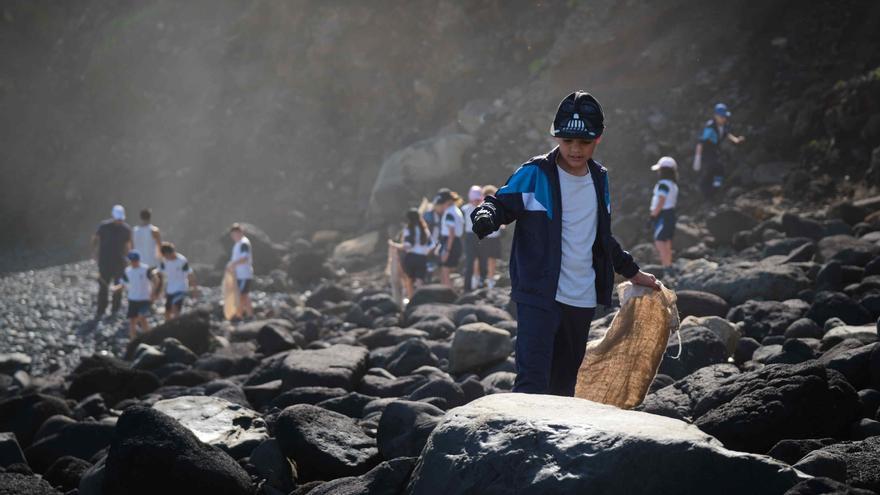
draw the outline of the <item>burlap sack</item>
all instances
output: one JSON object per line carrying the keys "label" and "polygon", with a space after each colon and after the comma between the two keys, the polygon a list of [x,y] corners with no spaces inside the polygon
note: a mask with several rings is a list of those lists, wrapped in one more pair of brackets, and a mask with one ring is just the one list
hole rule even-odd
{"label": "burlap sack", "polygon": [[617,287],[621,307],[604,338],[588,343],[584,360],[579,370],[575,396],[581,398],[630,410],[642,402],[657,372],[671,334],[678,330],[679,322],[675,293],[665,287],[658,291],[624,282]]}

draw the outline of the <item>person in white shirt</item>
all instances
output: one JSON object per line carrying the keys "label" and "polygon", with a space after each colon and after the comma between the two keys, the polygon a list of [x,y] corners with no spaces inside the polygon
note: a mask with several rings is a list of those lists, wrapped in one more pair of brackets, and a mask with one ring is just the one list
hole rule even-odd
{"label": "person in white shirt", "polygon": [[424,283],[426,276],[428,254],[434,249],[435,245],[426,222],[414,207],[406,212],[407,224],[401,234],[401,243],[395,243],[389,239],[389,245],[405,253],[403,257],[401,265],[406,276],[404,280],[408,300],[412,299],[415,288]]}
{"label": "person in white shirt", "polygon": [[[485,259],[486,270],[480,269],[484,277],[484,281],[480,283],[489,288],[494,288],[497,262],[502,256],[501,233],[505,228],[502,224],[502,227],[488,235],[478,242],[477,247],[477,255],[479,260]],[[493,196],[497,193],[498,189],[495,185],[484,185],[482,191],[482,197]],[[472,225],[468,228],[472,230]]]}
{"label": "person in white shirt", "polygon": [[132,237],[134,247],[140,254],[140,260],[141,264],[154,268],[158,267],[161,256],[159,249],[161,242],[161,234],[159,229],[151,223],[151,209],[143,209],[140,213],[141,225],[133,226]]}
{"label": "person in white shirt", "polygon": [[658,172],[659,179],[654,188],[650,208],[651,221],[653,229],[654,243],[663,266],[668,267],[672,265],[672,241],[676,228],[676,209],[679,192],[678,182],[677,163],[672,157],[664,156],[659,159],[657,163],[652,166],[650,170]]}
{"label": "person in white shirt", "polygon": [[230,261],[227,265],[227,270],[234,272],[240,296],[240,314],[235,315],[233,319],[252,318],[254,313],[251,299],[249,295],[254,277],[252,246],[250,240],[246,236],[240,224],[236,223],[230,227],[229,233],[234,243],[232,250]]}
{"label": "person in white shirt", "polygon": [[476,235],[472,232],[472,222],[469,215],[483,202],[483,196],[482,187],[475,185],[470,188],[468,195],[469,202],[463,205],[461,209],[464,219],[463,249],[465,261],[464,274],[464,291],[468,292],[475,288],[479,288],[486,279],[487,269],[487,257],[484,251],[479,249],[479,240]]}
{"label": "person in white shirt", "polygon": [[165,321],[168,321],[180,315],[184,302],[192,286],[192,294],[195,298],[198,293],[196,288],[197,284],[194,272],[189,265],[186,257],[177,251],[174,245],[169,242],[162,242],[160,249],[162,259],[159,266],[159,270],[164,282],[166,298],[165,309]]}
{"label": "person in white shirt", "polygon": [[150,313],[151,302],[155,299],[155,291],[156,281],[153,269],[141,262],[140,253],[136,250],[131,250],[127,256],[131,264],[125,268],[124,273],[112,290],[120,291],[123,287],[127,288],[128,309],[127,316],[129,320],[130,339],[136,339],[138,326],[144,334],[150,330],[147,318]]}
{"label": "person in white shirt", "polygon": [[441,283],[452,288],[451,273],[458,265],[462,250],[462,238],[464,230],[464,218],[457,205],[461,198],[455,192],[446,190],[436,196],[434,200],[435,205],[442,205],[444,212],[440,221],[439,240],[439,248],[441,272]]}

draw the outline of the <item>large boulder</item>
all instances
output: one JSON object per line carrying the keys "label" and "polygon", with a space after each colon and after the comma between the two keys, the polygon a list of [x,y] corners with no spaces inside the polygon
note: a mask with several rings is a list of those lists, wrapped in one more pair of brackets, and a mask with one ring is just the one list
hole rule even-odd
{"label": "large boulder", "polygon": [[681,346],[681,354],[676,358],[679,348],[678,340],[673,338],[669,344],[661,362],[658,372],[676,379],[680,379],[701,368],[711,365],[726,362],[728,355],[727,343],[720,338],[716,333],[706,327],[698,326],[691,326],[680,330]]}
{"label": "large boulder", "polygon": [[377,441],[379,452],[384,459],[388,460],[400,457],[418,457],[422,450],[430,434],[444,415],[444,411],[430,404],[423,402],[397,400],[388,404],[382,413],[377,430]]}
{"label": "large boulder", "polygon": [[815,296],[806,317],[811,318],[819,324],[824,325],[827,320],[835,316],[848,324],[855,325],[861,325],[866,324],[872,321],[872,317],[871,313],[854,300],[845,294],[840,292],[822,291],[815,295]]}
{"label": "large boulder", "polygon": [[874,495],[875,492],[852,487],[848,485],[826,477],[814,477],[799,483],[784,493],[784,495]]}
{"label": "large boulder", "polygon": [[55,433],[41,437],[25,450],[25,454],[31,467],[38,472],[44,472],[58,459],[64,456],[72,456],[84,459],[89,459],[97,453],[110,445],[114,435],[114,424],[102,422],[81,422],[65,426]]}
{"label": "large boulder", "polygon": [[680,317],[695,316],[699,317],[708,316],[712,316],[725,317],[729,310],[729,306],[726,301],[717,295],[706,292],[691,290],[681,290],[676,292],[677,299],[676,304]]}
{"label": "large boulder", "polygon": [[439,365],[439,360],[424,340],[419,338],[410,338],[394,347],[383,367],[392,374],[398,376],[408,375],[418,368],[425,366],[435,366]]}
{"label": "large boulder", "polygon": [[48,469],[44,475],[45,479],[50,482],[54,486],[59,486],[66,491],[72,490],[79,487],[82,476],[92,465],[87,461],[71,456],[63,456],[55,461]]}
{"label": "large boulder", "polygon": [[347,265],[352,263],[356,263],[366,258],[375,252],[379,243],[380,236],[378,231],[371,231],[354,238],[343,241],[334,248],[331,259],[335,262],[341,265]]}
{"label": "large boulder", "polygon": [[840,373],[829,369],[814,360],[794,365],[771,365],[759,370],[738,375],[708,393],[694,408],[695,424],[724,443],[727,447],[747,452],[764,453],[780,440],[842,435],[858,415],[859,405],[857,393]]}
{"label": "large boulder", "polygon": [[61,492],[57,491],[45,480],[41,477],[27,474],[8,472],[0,472],[0,494],[5,495],[61,495]]}
{"label": "large boulder", "polygon": [[150,332],[140,334],[134,339],[129,342],[126,353],[126,359],[132,359],[139,344],[143,343],[156,346],[161,345],[166,338],[174,338],[198,355],[208,351],[212,338],[210,330],[210,315],[204,311],[192,311],[152,328]]}
{"label": "large boulder", "polygon": [[712,390],[718,387],[731,377],[738,375],[741,371],[733,364],[718,364],[702,368],[682,379],[649,394],[637,409],[646,412],[683,420],[691,421],[694,415],[693,411],[696,404]]}
{"label": "large boulder", "polygon": [[0,468],[4,468],[12,464],[25,463],[27,462],[21,449],[13,432],[0,432]]}
{"label": "large boulder", "polygon": [[810,281],[800,268],[792,265],[760,264],[745,262],[719,265],[716,263],[703,260],[694,260],[685,266],[678,285],[679,289],[705,291],[719,296],[731,304],[738,305],[752,299],[761,300],[783,300],[795,298],[799,292],[810,287]]}
{"label": "large boulder", "polygon": [[817,241],[825,235],[825,228],[817,221],[789,213],[784,213],[781,218],[781,226],[787,237],[806,237]]}
{"label": "large boulder", "polygon": [[864,266],[875,257],[880,255],[880,246],[849,235],[836,235],[822,238],[818,244],[819,252],[823,260],[827,261],[834,260],[838,261],[844,265],[849,265]]}
{"label": "large boulder", "polygon": [[415,291],[412,298],[409,303],[408,307],[414,307],[422,304],[437,303],[444,303],[448,304],[453,303],[458,299],[458,295],[453,289],[442,284],[428,284],[420,287]]}
{"label": "large boulder", "polygon": [[220,448],[236,458],[244,457],[268,436],[265,422],[257,413],[242,406],[217,397],[195,396],[184,396],[158,401],[152,407],[176,420],[195,434],[200,441]]}
{"label": "large boulder", "polygon": [[724,208],[710,215],[706,220],[706,227],[718,243],[725,244],[730,244],[734,235],[738,232],[752,229],[758,222],[752,217],[738,210],[728,208]]}
{"label": "large boulder", "polygon": [[251,372],[245,384],[254,385],[280,379],[283,383],[283,388],[306,387],[312,386],[325,387],[337,387],[352,391],[366,371],[368,352],[366,348],[346,345],[334,345],[324,349],[293,350],[280,353],[266,358]]}
{"label": "large boulder", "polygon": [[204,493],[238,495],[252,495],[253,489],[248,473],[230,456],[218,448],[201,442],[191,431],[170,417],[152,408],[141,406],[134,406],[125,410],[116,426],[116,436],[111,445],[106,461],[103,477],[103,493],[124,493],[132,495],[191,493]]}
{"label": "large boulder", "polygon": [[859,488],[876,491],[880,491],[880,436],[873,436],[860,441],[845,441],[826,446],[815,452],[823,452],[837,459],[845,465],[845,482],[849,485]]}
{"label": "large boulder", "polygon": [[707,328],[713,332],[726,346],[728,355],[732,356],[735,352],[738,342],[743,335],[740,329],[735,325],[722,317],[714,316],[699,317],[689,316],[681,321],[680,329],[699,326]]}
{"label": "large boulder", "polygon": [[454,134],[443,135],[417,142],[393,153],[383,162],[371,192],[368,211],[370,215],[381,218],[397,220],[406,208],[420,199],[415,192],[423,190],[426,183],[430,183],[453,176],[462,170],[464,153],[476,144],[476,139],[468,134]]}
{"label": "large boulder", "polygon": [[507,358],[513,350],[513,346],[509,332],[491,326],[485,323],[478,322],[460,326],[454,333],[450,355],[451,372],[460,373],[479,369],[494,364]]}
{"label": "large boulder", "polygon": [[20,446],[25,448],[31,445],[35,435],[46,420],[55,415],[71,416],[72,412],[67,403],[62,399],[48,395],[32,393],[0,400],[0,432],[10,432],[14,434]]}
{"label": "large boulder", "polygon": [[153,373],[129,368],[111,361],[106,361],[105,365],[88,368],[82,371],[75,370],[67,393],[68,397],[78,401],[97,393],[101,394],[105,402],[111,407],[124,399],[135,398],[156,390],[160,385],[159,379]]}
{"label": "large boulder", "polygon": [[484,397],[448,413],[431,435],[412,476],[407,494],[426,494],[527,493],[531,494],[594,493],[655,494],[659,493],[780,494],[800,480],[799,475],[786,465],[767,457],[728,451],[715,439],[682,421],[634,411],[627,411],[579,399],[540,395],[498,394]]}
{"label": "large boulder", "polygon": [[727,320],[737,323],[742,321],[744,334],[759,341],[769,335],[783,335],[785,331],[791,324],[804,316],[809,309],[809,304],[799,299],[790,299],[783,301],[749,301],[731,309],[727,316]]}
{"label": "large boulder", "polygon": [[425,331],[413,328],[385,327],[372,330],[363,335],[358,338],[358,343],[362,344],[370,349],[374,349],[384,347],[394,346],[412,338],[422,339],[426,339],[430,337],[429,333]]}
{"label": "large boulder", "polygon": [[365,434],[353,419],[341,414],[308,404],[299,404],[287,408],[278,416],[275,428],[275,433],[283,451],[287,456],[295,460],[301,481],[329,480],[346,476],[357,476],[365,473],[380,462],[375,440]]}

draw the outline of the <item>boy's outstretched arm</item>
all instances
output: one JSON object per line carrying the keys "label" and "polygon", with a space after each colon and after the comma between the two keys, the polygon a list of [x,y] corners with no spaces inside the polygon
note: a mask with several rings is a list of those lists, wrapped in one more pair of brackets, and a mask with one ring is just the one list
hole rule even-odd
{"label": "boy's outstretched arm", "polygon": [[502,225],[506,225],[518,219],[524,209],[523,194],[528,189],[534,192],[537,174],[543,174],[534,166],[522,166],[509,178],[505,185],[493,196],[486,196],[483,203],[470,214],[473,225],[472,230],[480,239],[499,229]]}

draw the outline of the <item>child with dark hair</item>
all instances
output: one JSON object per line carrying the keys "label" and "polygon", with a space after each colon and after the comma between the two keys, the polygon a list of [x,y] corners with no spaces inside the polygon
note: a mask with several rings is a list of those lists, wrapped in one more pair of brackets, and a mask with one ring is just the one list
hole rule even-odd
{"label": "child with dark hair", "polygon": [[[165,286],[166,301],[165,306],[165,321],[170,320],[180,315],[182,307],[191,286],[195,288],[197,284],[194,273],[184,255],[176,251],[174,244],[167,242],[163,242],[160,247],[162,258],[159,267],[159,271],[163,279]],[[194,288],[193,293],[197,293]]]}
{"label": "child with dark hair", "polygon": [[250,296],[250,292],[254,276],[252,247],[250,241],[246,236],[243,228],[239,223],[234,223],[229,230],[230,236],[234,243],[230,260],[227,266],[227,270],[234,272],[240,297],[241,305],[241,313],[236,315],[236,319],[249,318],[253,318],[254,314],[253,306]]}
{"label": "child with dark hair", "polygon": [[444,191],[434,199],[435,206],[442,207],[443,211],[440,223],[439,236],[439,249],[441,282],[448,287],[452,288],[451,274],[458,266],[462,251],[462,238],[464,230],[464,218],[458,206],[461,198],[454,191]]}
{"label": "child with dark hair", "polygon": [[658,173],[659,179],[653,190],[653,194],[650,207],[650,213],[652,221],[654,243],[663,266],[668,267],[672,265],[672,240],[674,236],[676,227],[676,207],[679,193],[677,163],[672,157],[664,156],[650,168]]}
{"label": "child with dark hair", "polygon": [[407,223],[401,235],[401,243],[396,243],[389,240],[389,244],[405,253],[401,264],[406,277],[404,281],[408,300],[412,298],[416,287],[424,283],[427,270],[427,258],[429,253],[435,246],[431,233],[425,221],[416,208],[407,211],[406,218]]}
{"label": "child with dark hair", "polygon": [[150,330],[147,318],[150,313],[150,308],[155,296],[156,281],[153,268],[141,262],[140,253],[136,250],[132,250],[127,255],[130,265],[126,267],[123,274],[113,288],[114,292],[120,292],[123,287],[127,288],[128,309],[127,316],[129,320],[130,339],[135,339],[139,326],[144,334]]}

